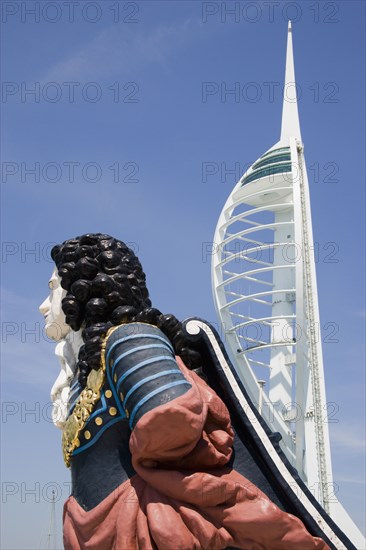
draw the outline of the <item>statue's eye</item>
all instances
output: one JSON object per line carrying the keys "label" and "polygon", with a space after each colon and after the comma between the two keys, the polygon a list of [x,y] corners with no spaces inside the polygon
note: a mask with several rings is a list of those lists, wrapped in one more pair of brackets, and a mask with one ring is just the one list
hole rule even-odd
{"label": "statue's eye", "polygon": [[57,287],[58,286],[57,281],[51,279],[48,284],[50,290],[55,290]]}

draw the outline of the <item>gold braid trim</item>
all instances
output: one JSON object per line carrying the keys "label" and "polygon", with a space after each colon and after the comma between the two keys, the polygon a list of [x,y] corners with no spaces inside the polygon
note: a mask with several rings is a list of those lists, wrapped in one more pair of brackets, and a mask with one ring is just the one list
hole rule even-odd
{"label": "gold braid trim", "polygon": [[63,455],[66,466],[70,467],[71,456],[73,452],[80,444],[79,436],[101,395],[101,389],[104,383],[106,367],[105,362],[105,354],[106,344],[109,337],[119,326],[115,326],[110,328],[102,342],[101,347],[101,367],[97,370],[92,370],[88,376],[86,385],[79,397],[71,414],[68,418],[63,429],[62,440]]}

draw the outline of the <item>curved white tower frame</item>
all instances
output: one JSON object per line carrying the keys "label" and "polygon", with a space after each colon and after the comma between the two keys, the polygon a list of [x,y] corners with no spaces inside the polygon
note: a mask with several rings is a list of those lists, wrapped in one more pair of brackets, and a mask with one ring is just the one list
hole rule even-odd
{"label": "curved white tower frame", "polygon": [[236,184],[225,205],[219,218],[214,239],[214,252],[212,260],[212,281],[215,303],[233,362],[253,401],[271,428],[282,435],[281,448],[327,512],[340,523],[346,533],[358,546],[364,538],[336,499],[333,481],[328,426],[328,415],[325,388],[312,228],[308,180],[301,137],[297,104],[292,41],[292,29],[289,21],[281,136],[280,140],[257,160]]}

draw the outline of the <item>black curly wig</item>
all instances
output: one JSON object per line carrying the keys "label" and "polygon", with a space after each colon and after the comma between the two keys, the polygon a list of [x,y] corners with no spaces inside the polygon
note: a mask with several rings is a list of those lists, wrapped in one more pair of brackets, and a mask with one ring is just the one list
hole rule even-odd
{"label": "black curly wig", "polygon": [[77,367],[81,386],[85,386],[88,375],[92,369],[96,370],[100,367],[101,351],[101,342],[110,327],[128,322],[137,321],[150,323],[159,327],[171,341],[177,355],[181,356],[187,367],[195,369],[200,367],[200,355],[188,347],[181,323],[171,314],[164,315],[152,306],[146,284],[146,276],[136,255],[126,244],[108,235],[96,233],[79,236],[52,248],[51,256],[56,265],[62,286],[68,292],[62,302],[62,308],[66,317],[66,323],[75,331],[82,329],[82,337],[84,342],[79,351]]}

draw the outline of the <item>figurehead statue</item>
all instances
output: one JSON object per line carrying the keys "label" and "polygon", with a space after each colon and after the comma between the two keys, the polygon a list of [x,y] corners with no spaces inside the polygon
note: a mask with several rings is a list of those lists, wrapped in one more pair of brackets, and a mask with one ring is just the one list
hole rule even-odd
{"label": "figurehead statue", "polygon": [[136,321],[154,324],[168,335],[176,352],[189,367],[199,367],[200,361],[199,355],[187,346],[180,322],[172,315],[162,315],[160,311],[151,307],[151,303],[146,285],[146,276],[138,259],[131,248],[121,241],[104,234],[86,234],[54,247],[51,252],[51,256],[56,266],[49,281],[50,295],[40,306],[40,311],[45,317],[45,331],[48,337],[61,343],[56,347],[56,354],[61,360],[61,373],[51,391],[51,397],[54,403],[53,418],[56,426],[63,428],[66,417],[66,407],[68,402],[70,386],[76,376],[79,387],[84,388],[90,372],[100,367],[102,341],[110,328],[125,323]]}
{"label": "figurehead statue", "polygon": [[[172,314],[163,314],[151,304],[142,267],[134,252],[123,242],[105,234],[86,234],[54,247],[51,254],[56,266],[49,283],[50,295],[39,308],[45,319],[47,335],[56,341],[56,351],[61,363],[61,372],[52,389],[54,422],[61,430],[65,464],[71,468],[72,493],[64,505],[64,542],[66,550],[185,549],[213,548],[324,549],[330,548],[321,538],[311,535],[298,518],[288,513],[279,498],[278,506],[251,480],[242,475],[241,468],[248,460],[243,442],[233,451],[236,441],[229,412],[221,398],[206,381],[211,367],[191,345],[181,323]],[[238,461],[241,451],[246,458]]]}

